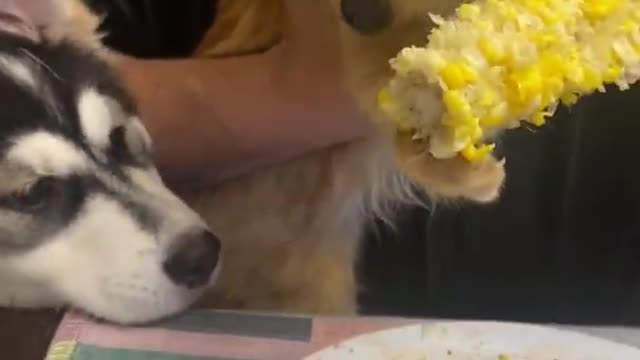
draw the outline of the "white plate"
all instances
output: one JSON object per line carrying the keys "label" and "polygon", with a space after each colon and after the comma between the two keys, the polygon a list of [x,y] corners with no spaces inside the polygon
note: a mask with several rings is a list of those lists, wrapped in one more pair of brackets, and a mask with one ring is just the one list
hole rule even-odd
{"label": "white plate", "polygon": [[546,327],[522,324],[489,322],[445,322],[423,325],[415,325],[376,332],[356,337],[310,356],[306,360],[500,360],[502,355],[507,355],[502,359],[519,360],[640,360],[640,349],[577,333]]}

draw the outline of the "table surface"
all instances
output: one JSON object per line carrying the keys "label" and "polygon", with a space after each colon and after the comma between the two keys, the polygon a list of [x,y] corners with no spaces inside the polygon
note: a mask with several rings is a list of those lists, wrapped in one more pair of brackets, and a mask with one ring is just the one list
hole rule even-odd
{"label": "table surface", "polygon": [[556,326],[559,328],[575,331],[595,336],[640,348],[640,328],[620,327],[599,327],[577,326]]}
{"label": "table surface", "polygon": [[[429,323],[437,320],[375,317],[355,317],[351,318],[296,316],[199,310],[193,310],[176,317],[150,326],[140,327],[120,327],[94,321],[76,313],[68,313],[61,322],[50,348],[48,360],[77,360],[123,358],[130,360],[160,359],[165,360],[207,360],[230,359],[257,360],[298,360],[327,347],[365,333],[407,325]],[[572,330],[640,348],[640,329],[618,327],[548,326]]]}

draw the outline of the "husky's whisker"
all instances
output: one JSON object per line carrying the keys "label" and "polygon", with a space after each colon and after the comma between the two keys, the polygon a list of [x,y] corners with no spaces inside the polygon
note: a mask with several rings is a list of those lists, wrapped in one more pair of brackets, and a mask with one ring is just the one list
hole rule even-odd
{"label": "husky's whisker", "polygon": [[56,78],[61,81],[63,81],[62,77],[58,75],[55,71],[40,58],[27,49],[20,46],[19,50],[33,61],[40,65]]}

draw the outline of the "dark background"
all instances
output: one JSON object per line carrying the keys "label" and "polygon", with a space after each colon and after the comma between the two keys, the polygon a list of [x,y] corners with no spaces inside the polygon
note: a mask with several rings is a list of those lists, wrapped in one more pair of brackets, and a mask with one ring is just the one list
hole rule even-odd
{"label": "dark background", "polygon": [[[373,314],[585,324],[640,324],[640,123],[639,88],[622,93],[612,89],[606,94],[583,100],[570,111],[562,110],[542,129],[521,129],[509,133],[500,141],[501,151],[507,155],[507,184],[501,200],[495,205],[442,207],[436,209],[406,208],[398,214],[395,231],[379,224],[372,226],[360,267],[364,287],[361,302],[366,313]],[[126,53],[142,57],[187,57],[214,20],[214,1],[208,0],[84,0],[106,17],[107,44]],[[21,360],[41,360],[61,315],[60,311],[25,312],[0,309],[0,344],[3,358]]]}
{"label": "dark background", "polygon": [[[570,110],[563,109],[542,129],[523,128],[509,133],[500,140],[501,151],[507,155],[508,181],[501,199],[496,205],[443,207],[435,209],[406,208],[398,215],[396,231],[380,225],[373,226],[360,269],[365,288],[361,300],[366,313],[461,318],[483,318],[543,322],[602,324],[640,323],[640,122],[639,89],[621,93],[609,88],[608,93],[586,99]],[[106,40],[109,45],[135,55],[146,57],[188,56],[215,18],[212,0],[196,0],[182,2],[149,0],[125,1],[87,0],[93,6],[108,15],[105,27],[111,34]]]}

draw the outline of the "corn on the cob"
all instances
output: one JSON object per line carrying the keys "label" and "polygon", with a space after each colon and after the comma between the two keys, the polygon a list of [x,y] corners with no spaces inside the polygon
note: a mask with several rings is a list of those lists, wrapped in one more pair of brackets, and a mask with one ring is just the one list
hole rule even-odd
{"label": "corn on the cob", "polygon": [[[426,47],[405,47],[390,63],[395,75],[379,93],[378,104],[399,132],[410,132],[416,139],[428,139],[429,150],[435,158],[449,158],[460,155],[470,161],[479,161],[492,151],[494,145],[485,143],[495,130],[517,127],[522,120],[540,126],[553,114],[559,104],[573,105],[581,96],[604,90],[605,84],[615,84],[624,90],[640,78],[640,0],[479,0],[461,5],[450,19],[430,14],[436,26],[426,39]],[[426,88],[441,89],[444,115],[436,120],[428,115],[433,104],[420,95]]]}

